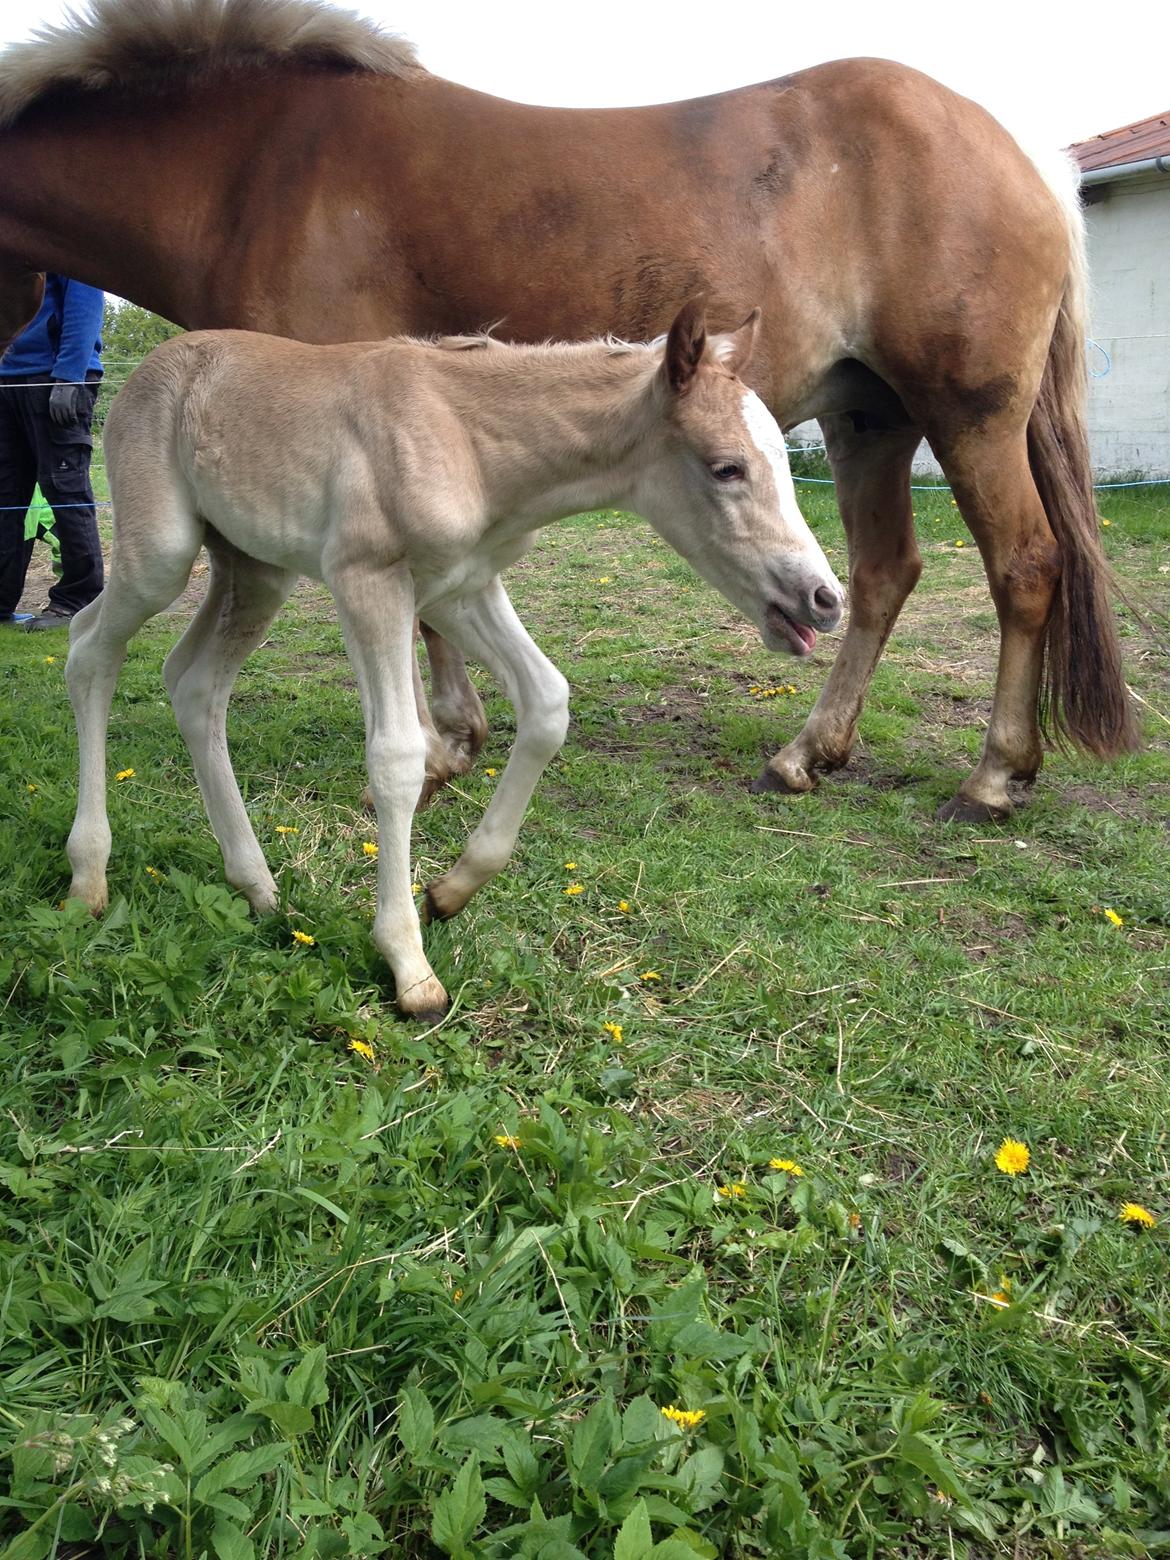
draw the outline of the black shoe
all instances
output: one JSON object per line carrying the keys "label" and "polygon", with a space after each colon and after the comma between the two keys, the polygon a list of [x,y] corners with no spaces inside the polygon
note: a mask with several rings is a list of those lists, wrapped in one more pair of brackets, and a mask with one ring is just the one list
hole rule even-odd
{"label": "black shoe", "polygon": [[40,613],[32,617],[25,625],[26,631],[32,632],[44,630],[67,628],[75,614],[69,610],[50,605]]}

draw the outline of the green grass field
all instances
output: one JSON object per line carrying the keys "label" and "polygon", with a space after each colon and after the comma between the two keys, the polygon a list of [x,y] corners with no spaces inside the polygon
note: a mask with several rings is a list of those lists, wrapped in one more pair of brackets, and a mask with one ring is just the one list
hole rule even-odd
{"label": "green grass field", "polygon": [[[916,495],[926,571],[875,682],[854,763],[805,799],[750,796],[745,783],[802,719],[827,671],[833,640],[806,662],[780,661],[638,521],[603,512],[555,528],[510,579],[520,614],[574,686],[571,737],[539,791],[513,864],[458,919],[426,933],[454,1012],[429,1032],[396,1021],[388,975],[371,946],[374,823],[361,813],[361,715],[327,600],[306,587],[242,675],[230,723],[238,774],[285,897],[285,913],[258,923],[227,887],[159,676],[187,607],[155,620],[130,649],[111,728],[113,854],[110,911],[101,923],[62,901],[76,766],[59,639],[5,634],[0,991],[0,1557],[613,1557],[1074,1557],[1170,1555],[1170,1177],[1170,705],[1167,651],[1128,616],[1122,629],[1150,746],[1111,768],[1052,754],[1030,801],[1008,825],[972,830],[933,822],[982,740],[997,632],[979,560],[945,492]],[[1126,584],[1164,611],[1170,592],[1170,488],[1103,495],[1108,551]],[[416,879],[450,865],[488,797],[512,733],[510,709],[485,687],[493,735],[477,769],[416,820]],[[828,489],[803,488],[808,514],[841,570],[843,543]],[[1021,1174],[996,1168],[1005,1137],[1031,1150]],[[1123,1223],[1123,1202],[1149,1210],[1153,1227]]]}

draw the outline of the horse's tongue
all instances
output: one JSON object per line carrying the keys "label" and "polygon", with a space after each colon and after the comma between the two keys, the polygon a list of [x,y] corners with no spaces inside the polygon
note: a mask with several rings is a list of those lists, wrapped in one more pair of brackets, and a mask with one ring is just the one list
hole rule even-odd
{"label": "horse's tongue", "polygon": [[793,626],[809,651],[813,649],[817,640],[817,634],[815,630],[808,626],[794,623]]}

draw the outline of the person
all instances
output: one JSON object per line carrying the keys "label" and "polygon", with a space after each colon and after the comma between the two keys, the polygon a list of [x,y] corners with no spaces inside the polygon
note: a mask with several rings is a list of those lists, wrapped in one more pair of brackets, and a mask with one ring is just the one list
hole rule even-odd
{"label": "person", "polygon": [[[89,471],[92,448],[91,421],[102,374],[100,335],[104,303],[103,291],[49,272],[40,311],[0,358],[0,622],[15,623],[31,631],[67,627],[71,618],[98,595],[103,585],[103,562]],[[48,603],[32,617],[17,613],[35,538],[26,534],[25,519],[37,483],[54,515],[53,527],[60,547],[61,573],[48,592]]]}

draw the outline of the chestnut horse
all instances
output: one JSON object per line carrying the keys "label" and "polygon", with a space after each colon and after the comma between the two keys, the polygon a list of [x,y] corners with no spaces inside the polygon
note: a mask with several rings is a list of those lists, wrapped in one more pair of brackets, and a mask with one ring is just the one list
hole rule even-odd
{"label": "chestnut horse", "polygon": [[[1085,432],[1083,237],[1069,173],[1049,179],[985,111],[911,69],[877,59],[836,62],[711,98],[629,110],[557,110],[512,104],[429,75],[403,42],[308,0],[92,0],[92,14],[4,52],[0,73],[0,344],[34,312],[46,268],[110,289],[188,327],[236,326],[318,342],[472,330],[494,319],[513,341],[650,336],[665,329],[681,301],[702,291],[715,321],[733,322],[758,300],[765,313],[750,382],[782,428],[815,416],[823,427],[850,549],[850,622],[830,676],[802,731],[767,764],[760,786],[802,792],[849,757],[871,672],[921,567],[908,490],[912,456],[926,436],[982,553],[1001,628],[995,697],[981,757],[941,814],[975,821],[1008,814],[1010,780],[1036,777],[1044,732],[1106,757],[1136,744],[1098,532]],[[464,767],[486,732],[460,657],[430,632],[434,716],[447,741],[446,767]]]}

